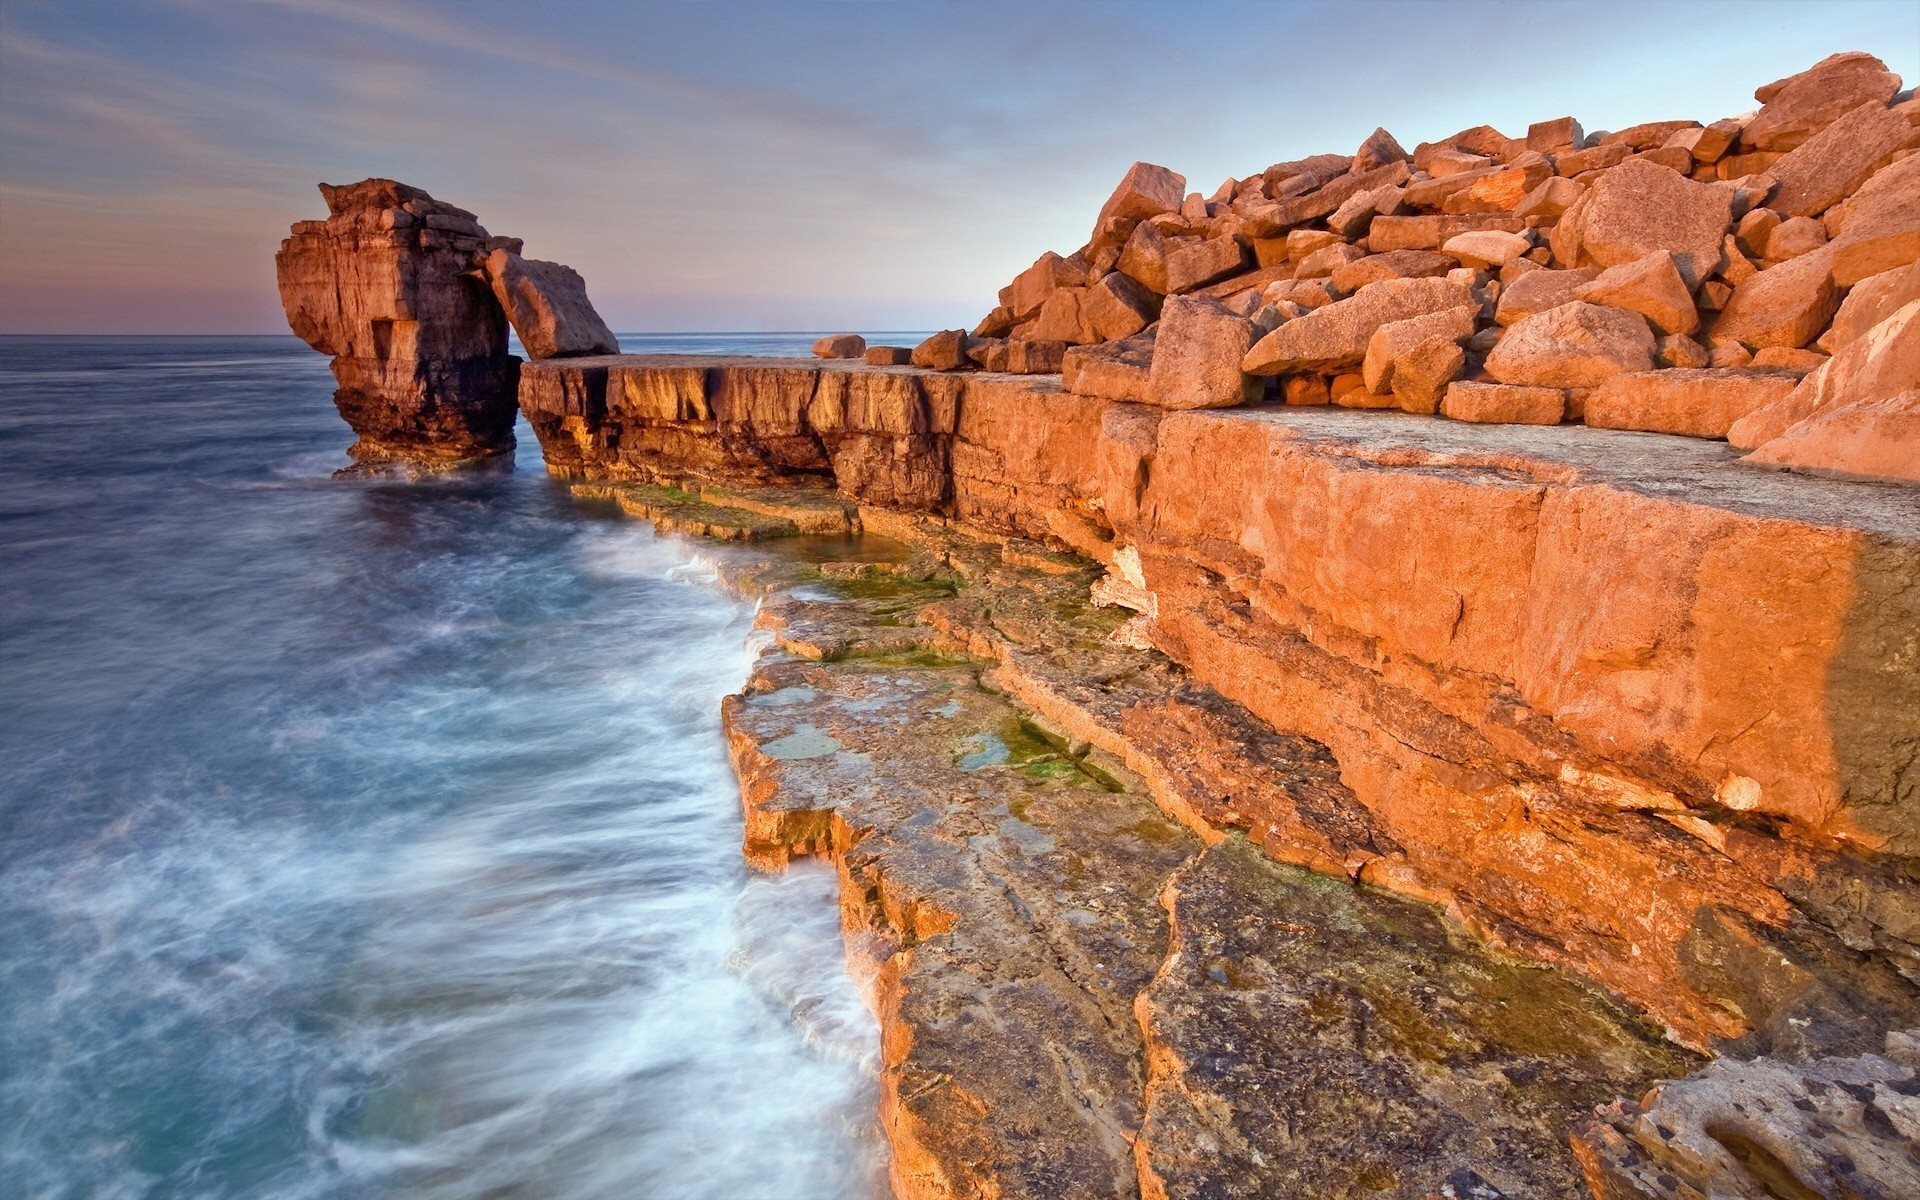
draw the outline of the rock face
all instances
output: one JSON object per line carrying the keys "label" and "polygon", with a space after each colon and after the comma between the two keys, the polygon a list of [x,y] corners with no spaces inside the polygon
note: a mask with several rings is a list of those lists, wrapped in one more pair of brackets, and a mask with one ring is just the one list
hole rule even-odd
{"label": "rock face", "polygon": [[522,258],[517,252],[502,247],[494,249],[485,261],[486,274],[495,296],[531,358],[538,359],[618,353],[618,342],[587,298],[584,281],[578,272],[562,264]]}
{"label": "rock face", "polygon": [[511,449],[518,361],[506,351],[507,323],[501,308],[475,270],[497,244],[471,214],[435,200],[423,191],[390,180],[372,179],[345,186],[320,185],[331,215],[326,220],[297,222],[276,257],[280,295],[293,331],[315,349],[333,356],[336,407],[359,438],[351,452],[362,461],[456,461],[489,457]]}
{"label": "rock face", "polygon": [[1920,1194],[1920,1031],[1890,1032],[1883,1052],[1793,1065],[1769,1061],[1715,1063],[1693,1077],[1657,1087],[1639,1103],[1621,1101],[1605,1108],[1576,1131],[1572,1142],[1598,1200],[1692,1200],[1696,1197],[1772,1200],[1779,1197],[1843,1197],[1860,1200],[1895,1200]]}

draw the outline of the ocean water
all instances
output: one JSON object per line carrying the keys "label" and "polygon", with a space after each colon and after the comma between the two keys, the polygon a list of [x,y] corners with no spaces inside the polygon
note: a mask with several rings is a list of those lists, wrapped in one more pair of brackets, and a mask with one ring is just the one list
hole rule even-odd
{"label": "ocean water", "polygon": [[[517,470],[412,481],[333,478],[351,436],[332,411],[326,361],[291,338],[0,338],[0,1157],[0,1193],[10,1197],[806,1198],[872,1195],[884,1168],[874,1117],[876,1033],[842,966],[830,871],[802,866],[779,878],[755,877],[740,863],[738,798],[718,728],[718,701],[748,673],[751,609],[712,588],[698,546],[583,512],[543,475],[524,424]],[[804,353],[811,334],[630,338],[629,349]]]}

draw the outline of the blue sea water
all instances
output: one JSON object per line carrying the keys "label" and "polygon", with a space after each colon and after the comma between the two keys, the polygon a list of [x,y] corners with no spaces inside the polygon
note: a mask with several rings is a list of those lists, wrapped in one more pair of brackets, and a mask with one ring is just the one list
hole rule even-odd
{"label": "blue sea water", "polygon": [[[831,875],[823,868],[755,878],[740,863],[738,798],[718,730],[718,702],[749,670],[750,608],[710,587],[698,546],[584,512],[540,472],[537,445],[522,425],[517,470],[412,481],[334,478],[351,436],[332,411],[326,360],[291,338],[0,338],[0,1153],[0,1195],[39,1198],[196,1197],[802,1198],[872,1195],[883,1164],[873,1119],[875,1032],[841,963]],[[813,335],[652,335],[623,339],[626,349],[803,354]]]}

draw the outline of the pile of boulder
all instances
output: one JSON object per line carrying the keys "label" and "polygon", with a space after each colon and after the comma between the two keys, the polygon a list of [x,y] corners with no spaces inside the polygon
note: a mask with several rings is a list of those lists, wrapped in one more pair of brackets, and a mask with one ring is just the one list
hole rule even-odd
{"label": "pile of boulder", "polygon": [[1757,112],[1708,124],[1678,119],[1589,135],[1571,116],[1535,123],[1519,138],[1482,125],[1408,150],[1378,129],[1356,151],[1279,163],[1201,196],[1168,168],[1135,163],[1100,211],[1088,244],[1070,254],[1046,253],[999,293],[999,303],[971,333],[945,330],[912,352],[912,362],[929,368],[1061,373],[1068,391],[1180,410],[1263,402],[1387,409],[1479,422],[1588,425],[1728,439],[1765,464],[1875,476],[1920,477],[1920,102],[1877,57],[1844,52],[1756,91]]}
{"label": "pile of boulder", "polygon": [[582,277],[566,265],[521,257],[521,240],[491,236],[470,212],[436,200],[421,189],[386,179],[369,179],[346,186],[320,185],[330,216],[296,223],[275,257],[279,289],[291,329],[312,347],[333,356],[336,407],[359,437],[350,452],[361,462],[456,462],[490,457],[513,448],[519,359],[508,352],[509,324],[532,359],[615,353],[618,342],[589,302]]}

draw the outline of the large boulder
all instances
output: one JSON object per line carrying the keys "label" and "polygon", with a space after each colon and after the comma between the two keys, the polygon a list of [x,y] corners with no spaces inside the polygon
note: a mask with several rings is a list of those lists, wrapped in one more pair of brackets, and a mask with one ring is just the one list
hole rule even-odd
{"label": "large boulder", "polygon": [[1357,366],[1363,361],[1372,334],[1386,323],[1479,303],[1466,285],[1447,278],[1386,279],[1366,286],[1352,296],[1286,322],[1260,340],[1245,357],[1245,370],[1254,375],[1277,375],[1308,370],[1324,371]]}
{"label": "large boulder", "polygon": [[1575,289],[1575,298],[1641,314],[1659,331],[1668,334],[1691,334],[1700,324],[1692,293],[1681,273],[1671,251],[1662,250],[1630,263],[1608,268],[1590,282]]}
{"label": "large boulder", "polygon": [[1555,227],[1550,241],[1554,257],[1564,266],[1596,265],[1604,268],[1634,262],[1660,250],[1670,250],[1689,286],[1696,287],[1719,268],[1725,235],[1733,222],[1733,189],[1697,182],[1666,167],[1642,160],[1630,160],[1600,175]]}
{"label": "large boulder", "polygon": [[1841,303],[1827,331],[1817,341],[1819,348],[1830,355],[1837,353],[1907,304],[1920,299],[1920,262],[1872,276],[1856,284]]}
{"label": "large boulder", "polygon": [[1111,341],[1131,337],[1158,318],[1159,298],[1125,273],[1114,271],[1104,276],[1086,290],[1080,301],[1080,316],[1085,326],[1100,341]]}
{"label": "large boulder", "polygon": [[1754,349],[1769,347],[1801,348],[1815,339],[1826,327],[1839,306],[1841,294],[1832,277],[1833,250],[1825,248],[1756,273],[1738,285],[1711,328],[1711,337],[1717,341],[1735,341]]}
{"label": "large boulder", "polygon": [[1562,421],[1566,397],[1563,389],[1457,380],[1449,385],[1442,399],[1439,410],[1446,417],[1470,423],[1555,425]]}
{"label": "large boulder", "polygon": [[559,263],[527,259],[504,247],[494,249],[487,257],[485,268],[489,284],[530,358],[538,359],[619,353],[618,341],[589,301],[583,278],[571,268]]}
{"label": "large boulder", "polygon": [[1884,399],[1920,387],[1920,299],[1904,305],[1864,335],[1851,342],[1818,368],[1804,377],[1788,396],[1750,414],[1730,428],[1728,439],[1735,447],[1750,450],[1785,434],[1791,426],[1816,415],[1855,403]]}
{"label": "large boulder", "polygon": [[1526,318],[1578,299],[1578,290],[1600,275],[1598,267],[1560,270],[1544,269],[1523,274],[1503,288],[1496,306],[1495,319],[1500,326],[1510,326]]}
{"label": "large boulder", "polygon": [[1878,105],[1864,104],[1846,114],[1768,168],[1778,185],[1768,197],[1768,207],[1789,217],[1816,216],[1854,192],[1897,151],[1920,144],[1920,132],[1900,115]]}
{"label": "large boulder", "polygon": [[1586,400],[1583,420],[1588,426],[1678,434],[1706,438],[1724,438],[1734,423],[1749,413],[1788,396],[1800,379],[1792,372],[1754,368],[1711,368],[1707,369],[1673,369],[1617,374],[1605,380]]}
{"label": "large boulder", "polygon": [[1652,370],[1656,341],[1644,318],[1632,312],[1576,301],[1527,318],[1513,325],[1485,360],[1486,371],[1497,382],[1537,387],[1593,388],[1620,373]]}
{"label": "large boulder", "polygon": [[1827,474],[1920,483],[1920,390],[1911,390],[1891,396],[1866,399],[1814,414],[1790,427],[1786,432],[1759,447],[1745,459],[1751,463]]}
{"label": "large boulder", "polygon": [[1177,410],[1230,407],[1259,398],[1261,383],[1244,372],[1241,365],[1253,343],[1255,326],[1212,298],[1197,296],[1176,296],[1166,299],[1158,326],[1149,377],[1148,401],[1158,407]]}
{"label": "large boulder", "polygon": [[313,348],[333,356],[336,407],[359,437],[350,452],[359,460],[458,461],[490,457],[512,448],[519,360],[508,354],[506,315],[477,270],[495,246],[519,244],[493,239],[472,214],[391,179],[369,179],[348,186],[319,185],[331,214],[324,220],[297,222],[276,256],[278,287],[291,329]]}
{"label": "large boulder", "polygon": [[1130,167],[1103,206],[1096,221],[1096,231],[1105,227],[1113,220],[1144,220],[1163,213],[1178,212],[1185,196],[1186,180],[1183,176],[1166,168],[1145,162],[1136,162]]}
{"label": "large boulder", "polygon": [[1853,196],[1828,211],[1823,218],[1832,240],[1834,282],[1841,287],[1850,287],[1864,278],[1920,260],[1920,153],[1887,165],[1870,177]]}
{"label": "large boulder", "polygon": [[1869,102],[1884,107],[1901,88],[1901,79],[1875,57],[1860,51],[1832,55],[1805,71],[1758,88],[1753,95],[1765,106],[1747,123],[1741,134],[1741,144],[1762,151],[1791,151],[1852,110]]}

